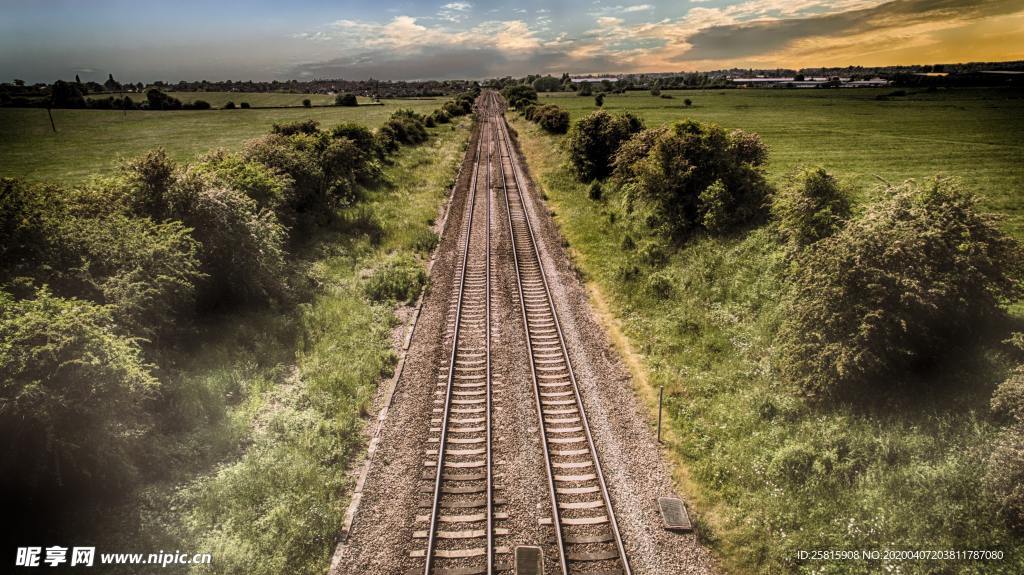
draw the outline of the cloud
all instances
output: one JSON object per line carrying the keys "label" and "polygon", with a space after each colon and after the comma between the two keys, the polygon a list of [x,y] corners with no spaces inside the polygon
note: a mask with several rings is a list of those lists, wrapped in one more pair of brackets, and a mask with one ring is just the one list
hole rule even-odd
{"label": "cloud", "polygon": [[916,26],[919,33],[927,30],[927,24],[943,26],[958,25],[972,19],[1009,14],[1024,9],[1018,0],[897,0],[870,7],[835,13],[797,18],[773,18],[703,27],[685,39],[691,48],[677,55],[676,61],[729,59],[774,53],[811,38],[841,42],[843,38],[868,33],[882,34],[892,32],[905,36]]}
{"label": "cloud", "polygon": [[[553,18],[546,9],[538,10],[531,24],[522,19],[490,20],[469,25],[459,21],[399,15],[383,23],[341,19],[323,30],[297,36],[321,46],[320,53],[331,50],[352,56],[304,64],[295,68],[301,75],[318,77],[443,78],[570,71],[575,72],[663,71],[723,68],[735,66],[796,67],[829,63],[837,65],[856,64],[866,57],[882,63],[888,56],[904,63],[915,48],[941,54],[934,46],[955,37],[958,30],[981,28],[970,23],[1024,11],[1019,0],[745,0],[725,6],[691,5],[679,17],[651,20],[649,4],[605,6],[593,13],[592,29],[569,27]],[[463,14],[471,9],[469,3],[451,2],[442,8]]]}

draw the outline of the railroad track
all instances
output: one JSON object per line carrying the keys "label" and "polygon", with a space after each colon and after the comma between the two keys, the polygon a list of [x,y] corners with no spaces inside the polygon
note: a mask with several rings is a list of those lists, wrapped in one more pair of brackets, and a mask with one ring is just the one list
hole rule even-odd
{"label": "railroad track", "polygon": [[541,260],[533,227],[527,209],[506,123],[502,115],[495,124],[495,138],[499,148],[500,174],[508,221],[512,236],[519,298],[526,331],[541,441],[546,463],[551,510],[549,521],[553,528],[562,573],[632,574],[616,519],[558,316]]}
{"label": "railroad track", "polygon": [[509,533],[497,524],[508,516],[500,511],[507,501],[497,496],[492,419],[495,386],[492,371],[492,213],[492,195],[500,192],[510,231],[518,297],[525,329],[533,390],[546,471],[551,516],[541,520],[551,526],[561,574],[632,575],[595,446],[531,224],[500,99],[491,91],[479,99],[477,109],[479,134],[461,238],[457,280],[445,343],[450,349],[449,362],[439,375],[424,466],[425,491],[432,498],[420,504],[430,512],[417,516],[416,540],[425,540],[425,548],[412,551],[411,556],[424,558],[423,567],[408,572],[429,575],[487,575],[511,569],[507,556],[511,549],[496,545],[496,539]]}

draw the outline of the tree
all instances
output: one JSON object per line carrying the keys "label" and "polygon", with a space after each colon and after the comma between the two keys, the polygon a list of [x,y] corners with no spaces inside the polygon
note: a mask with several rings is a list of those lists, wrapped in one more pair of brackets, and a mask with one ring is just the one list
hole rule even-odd
{"label": "tree", "polygon": [[302,102],[303,107],[307,108],[311,108],[312,104],[310,99],[306,98]]}
{"label": "tree", "polygon": [[685,100],[684,98],[684,105],[687,107],[691,107],[693,102],[692,101],[690,98],[686,98]]}
{"label": "tree", "polygon": [[335,99],[335,106],[342,106],[351,107],[358,106],[358,102],[357,98],[355,94],[349,93],[343,93],[337,95]]}
{"label": "tree", "polygon": [[1003,303],[1020,299],[1024,277],[1024,252],[1018,242],[999,229],[994,218],[978,211],[978,199],[953,179],[936,179],[923,183],[910,182],[889,188],[883,197],[833,235],[811,245],[802,255],[786,305],[786,319],[779,333],[782,375],[810,397],[848,396],[892,386],[913,366],[928,363],[948,352],[951,345],[975,339],[989,326],[1005,317]]}
{"label": "tree", "polygon": [[112,92],[123,90],[121,84],[114,79],[111,72],[111,74],[108,74],[108,79],[105,81],[104,86],[107,91]]}
{"label": "tree", "polygon": [[577,91],[577,95],[583,97],[587,97],[592,95],[592,88],[590,82],[583,81],[580,84],[579,90]]}
{"label": "tree", "polygon": [[525,84],[511,84],[502,89],[501,94],[509,105],[518,110],[524,110],[528,105],[538,102],[537,90],[533,87]]}
{"label": "tree", "polygon": [[600,107],[602,107],[604,102],[604,94],[602,93],[598,93],[594,98],[595,102],[595,106]]}
{"label": "tree", "polygon": [[155,88],[146,91],[147,102],[148,108],[152,110],[158,110],[179,109],[183,106],[179,99],[174,98]]}
{"label": "tree", "polygon": [[535,79],[532,85],[537,92],[556,92],[561,90],[561,81],[557,78],[548,75]]}
{"label": "tree", "polygon": [[581,181],[588,182],[596,178],[604,178],[611,172],[610,162],[613,155],[621,144],[629,139],[631,135],[643,129],[643,124],[639,119],[628,113],[616,116],[603,111],[596,111],[576,123],[571,130],[569,136],[570,158],[577,176]]}
{"label": "tree", "polygon": [[779,229],[794,245],[802,247],[832,235],[841,227],[850,216],[851,211],[848,192],[840,187],[834,177],[821,168],[803,169],[790,177],[788,182],[773,198],[772,211],[779,224]]}
{"label": "tree", "polygon": [[130,451],[139,444],[146,423],[140,403],[157,393],[158,383],[144,363],[138,342],[119,333],[107,307],[83,300],[59,298],[45,288],[36,290],[31,298],[17,300],[0,291],[0,406],[0,435],[4,444],[0,454],[0,469],[11,496],[62,500],[88,493],[113,494],[127,485],[134,473]]}
{"label": "tree", "polygon": [[762,169],[767,155],[758,136],[740,131],[727,132],[717,125],[685,120],[664,131],[647,131],[634,136],[638,143],[628,142],[620,148],[614,161],[617,178],[634,189],[637,197],[651,206],[652,216],[650,222],[678,239],[698,229],[720,234],[765,215],[770,190]]}
{"label": "tree", "polygon": [[247,102],[241,102],[240,104],[240,108],[244,109],[248,109],[250,108],[250,104]]}
{"label": "tree", "polygon": [[82,108],[86,107],[86,101],[81,87],[77,82],[73,83],[58,80],[52,85],[50,102],[52,107],[57,108]]}
{"label": "tree", "polygon": [[236,104],[232,101],[227,101],[223,107],[223,109],[229,110],[233,110],[236,109]]}

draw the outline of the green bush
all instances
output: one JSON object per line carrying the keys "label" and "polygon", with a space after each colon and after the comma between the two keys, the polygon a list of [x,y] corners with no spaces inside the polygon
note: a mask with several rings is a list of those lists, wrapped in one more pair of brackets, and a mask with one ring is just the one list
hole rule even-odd
{"label": "green bush", "polygon": [[207,154],[191,167],[192,171],[208,178],[217,185],[238,190],[255,200],[260,208],[275,211],[284,224],[290,224],[289,217],[286,208],[294,202],[294,184],[291,178],[262,163],[245,158],[240,154],[228,152],[224,150],[216,150]]}
{"label": "green bush", "polygon": [[1004,430],[989,456],[984,479],[984,483],[987,494],[994,500],[1002,517],[1010,527],[1019,531],[1024,531],[1024,422]]}
{"label": "green bush", "polygon": [[295,182],[291,208],[298,218],[306,222],[323,223],[332,219],[334,208],[353,204],[358,198],[356,183],[362,181],[371,181],[379,177],[379,167],[372,163],[370,157],[360,149],[356,143],[345,137],[333,137],[325,132],[318,131],[311,133],[273,134],[249,141],[243,154],[245,158],[262,163],[290,177]]}
{"label": "green bush", "polygon": [[757,220],[766,213],[770,189],[763,172],[764,148],[756,136],[737,131],[728,133],[719,126],[684,120],[666,131],[644,131],[637,135],[638,141],[624,144],[614,161],[617,178],[622,184],[628,184],[635,197],[651,206],[651,224],[664,229],[673,237],[680,238],[693,231],[701,229],[714,233],[723,233]]}
{"label": "green bush", "polygon": [[839,186],[835,178],[821,168],[803,169],[790,177],[788,182],[774,197],[772,203],[772,211],[782,233],[788,240],[798,246],[805,246],[835,233],[850,216],[850,205],[849,194]]}
{"label": "green bush", "polygon": [[1020,298],[1024,267],[1024,255],[1019,244],[997,228],[992,217],[978,212],[976,199],[953,180],[937,179],[925,184],[909,182],[886,190],[886,196],[870,205],[864,215],[851,221],[836,234],[812,244],[801,257],[787,305],[786,319],[780,333],[783,375],[809,396],[820,397],[838,393],[855,393],[871,383],[896,382],[901,371],[948,351],[949,345],[978,335],[993,320],[1003,317],[1002,303]]}
{"label": "green bush", "polygon": [[523,110],[525,107],[538,101],[537,91],[533,86],[524,84],[512,84],[505,87],[501,90],[501,94],[505,99],[509,106],[518,110]]}
{"label": "green bush", "polygon": [[354,94],[348,93],[336,95],[335,101],[335,105],[340,106],[353,107],[358,106],[358,102],[357,98]]}
{"label": "green bush", "polygon": [[201,247],[187,227],[179,221],[154,222],[148,218],[136,218],[115,214],[101,218],[65,218],[52,239],[62,254],[58,261],[50,262],[55,267],[65,270],[57,284],[52,277],[50,286],[70,296],[83,297],[108,306],[112,317],[120,327],[135,336],[152,339],[183,324],[181,317],[190,317],[196,286],[206,279],[200,270],[199,251]]}
{"label": "green bush", "polygon": [[527,119],[537,123],[543,129],[551,133],[562,134],[568,131],[570,123],[568,112],[555,105],[530,105],[525,108],[524,114]]}
{"label": "green bush", "polygon": [[[190,311],[195,285],[203,277],[199,270],[198,245],[184,225],[176,221],[156,222],[147,218],[133,218],[117,211],[116,205],[88,192],[6,181],[0,205],[0,217],[6,223],[1,232],[0,283],[17,292],[24,290],[26,285],[48,285],[58,296],[82,298],[106,305],[122,331],[141,337],[152,338],[174,329],[179,315]],[[85,209],[89,203],[102,204]]]}
{"label": "green bush", "polygon": [[[200,173],[178,170],[162,150],[146,155],[124,166],[124,189],[119,195],[129,198],[128,202],[134,215],[151,217],[157,220],[179,220],[192,229],[192,235],[201,245],[200,254],[201,268],[207,277],[201,284],[200,302],[207,306],[235,301],[251,301],[277,298],[284,294],[284,229],[270,210],[260,209],[256,201],[238,190],[221,186]],[[302,133],[290,137],[272,136],[285,139],[313,138]]]}
{"label": "green bush", "polygon": [[41,497],[50,500],[88,492],[111,495],[128,486],[134,475],[132,452],[138,445],[147,423],[140,403],[157,392],[158,384],[143,361],[137,342],[120,334],[107,308],[84,300],[59,298],[44,288],[35,292],[31,299],[16,300],[0,291],[0,434],[4,444],[0,454],[0,469],[10,497]]}
{"label": "green bush", "polygon": [[317,134],[320,130],[318,121],[310,119],[291,122],[282,124],[276,123],[272,124],[271,132],[275,134],[279,134],[287,136],[298,134]]}
{"label": "green bush", "polygon": [[372,299],[377,301],[390,300],[406,303],[413,302],[426,284],[427,277],[422,265],[411,256],[392,257],[381,263],[367,280],[365,286],[366,293]]}
{"label": "green bush", "polygon": [[993,395],[991,402],[992,411],[997,414],[1009,417],[1024,424],[1024,365],[1014,370],[1010,377],[999,385]]}
{"label": "green bush", "polygon": [[597,111],[579,120],[572,128],[569,135],[569,146],[570,158],[578,179],[585,182],[606,177],[611,171],[610,161],[621,144],[643,129],[643,124],[639,119],[627,113],[615,116],[603,111]]}

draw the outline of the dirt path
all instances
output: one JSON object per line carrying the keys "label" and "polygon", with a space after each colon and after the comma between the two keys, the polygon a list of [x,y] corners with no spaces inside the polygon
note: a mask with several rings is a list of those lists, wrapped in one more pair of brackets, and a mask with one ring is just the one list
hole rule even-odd
{"label": "dirt path", "polygon": [[[348,539],[337,547],[331,573],[399,574],[423,569],[423,558],[410,556],[427,545],[414,534],[426,528],[422,521],[431,499],[425,464],[436,419],[439,381],[448,371],[462,245],[469,209],[482,218],[479,206],[466,205],[470,198],[491,195],[492,305],[494,471],[496,495],[505,501],[500,511],[509,515],[495,524],[504,531],[495,540],[501,550],[519,545],[540,545],[544,549],[547,573],[558,573],[559,555],[552,528],[540,521],[551,516],[548,479],[541,441],[527,341],[513,259],[512,232],[500,193],[500,169],[474,166],[474,158],[493,158],[501,143],[491,134],[501,116],[491,115],[474,134],[450,203],[449,214],[406,363],[382,427]],[[670,468],[660,455],[626,370],[595,318],[583,286],[573,272],[554,222],[535,193],[524,162],[513,144],[509,154],[536,235],[537,247],[564,336],[565,350],[573,366],[621,536],[633,573],[716,573],[713,556],[690,535],[663,530],[656,497],[673,495]],[[382,389],[376,408],[384,407],[388,394]],[[498,564],[510,562],[508,553],[497,554]],[[572,572],[587,572],[574,564]]]}

